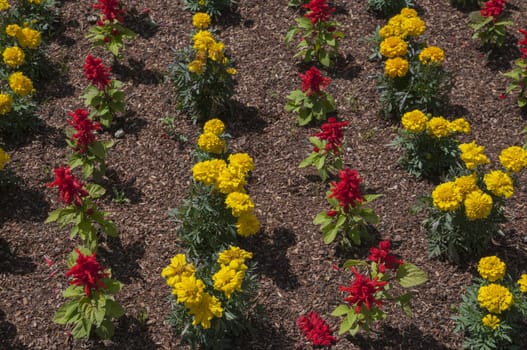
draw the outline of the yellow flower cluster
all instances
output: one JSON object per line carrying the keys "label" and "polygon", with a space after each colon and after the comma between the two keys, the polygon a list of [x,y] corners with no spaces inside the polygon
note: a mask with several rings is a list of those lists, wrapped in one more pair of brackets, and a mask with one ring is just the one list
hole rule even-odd
{"label": "yellow flower cluster", "polygon": [[517,282],[517,283],[519,286],[521,292],[523,293],[527,293],[527,274],[522,274],[520,278]]}
{"label": "yellow flower cluster", "polygon": [[430,46],[425,48],[421,51],[419,55],[419,59],[422,64],[439,64],[443,63],[445,56],[444,52],[441,48],[434,46]]}
{"label": "yellow flower cluster", "polygon": [[514,172],[518,172],[527,167],[527,150],[517,146],[512,146],[502,150],[499,156],[499,159],[503,167],[509,171]]}
{"label": "yellow flower cluster", "polygon": [[5,11],[9,9],[10,7],[10,6],[7,0],[0,0],[0,11]]}
{"label": "yellow flower cluster", "polygon": [[505,276],[506,268],[506,264],[500,259],[496,256],[487,256],[489,257],[484,257],[480,259],[479,263],[477,268],[479,273],[482,277],[490,282],[494,282],[501,279]]}
{"label": "yellow flower cluster", "polygon": [[408,51],[408,45],[405,40],[398,36],[393,36],[385,39],[381,42],[380,47],[380,53],[385,57],[389,58],[393,58],[406,55]]}
{"label": "yellow flower cluster", "polygon": [[487,189],[494,194],[498,196],[506,198],[510,198],[514,194],[514,190],[513,181],[510,175],[500,170],[494,170],[489,173],[484,175],[484,182]]}
{"label": "yellow flower cluster", "polygon": [[468,219],[472,221],[475,220],[487,218],[489,216],[493,206],[493,201],[491,196],[482,191],[483,190],[478,189],[467,194],[464,201],[465,210],[465,214]]}
{"label": "yellow flower cluster", "polygon": [[0,115],[4,115],[8,113],[12,110],[12,106],[13,100],[11,96],[12,95],[1,93],[0,94]]}
{"label": "yellow flower cluster", "polygon": [[385,61],[384,74],[390,78],[403,77],[407,74],[409,66],[408,60],[400,57],[396,57],[394,58],[390,58]]}
{"label": "yellow flower cluster", "polygon": [[490,162],[486,155],[483,152],[485,148],[484,146],[479,146],[473,141],[470,143],[459,144],[459,148],[461,152],[461,158],[464,162],[466,167],[471,170],[475,168],[479,165],[487,164]]}
{"label": "yellow flower cluster", "polygon": [[226,144],[224,140],[217,135],[212,133],[204,133],[199,136],[198,143],[198,147],[202,150],[209,153],[218,154],[223,154],[226,150]]}
{"label": "yellow flower cluster", "polygon": [[231,209],[232,215],[235,217],[239,217],[245,214],[251,213],[254,209],[254,204],[248,194],[240,192],[232,192],[227,195],[225,202],[226,206]]}
{"label": "yellow flower cluster", "polygon": [[426,130],[432,136],[439,138],[449,136],[456,133],[470,133],[470,124],[463,118],[459,118],[451,122],[441,116],[429,118],[421,111],[416,109],[404,114],[401,120],[403,126],[407,131],[414,132],[422,132]]}
{"label": "yellow flower cluster", "polygon": [[20,28],[16,33],[16,37],[20,45],[20,46],[29,48],[30,49],[36,49],[40,45],[41,41],[41,34],[39,31],[32,29],[28,27]]}
{"label": "yellow flower cluster", "polygon": [[[211,32],[207,30],[200,30],[192,37],[193,43],[193,48],[195,51],[195,57],[193,61],[189,63],[188,68],[190,72],[201,74],[203,73],[206,67],[206,63],[207,59],[218,62],[224,65],[227,65],[229,61],[224,55],[224,51],[225,47],[223,43],[216,41]],[[236,69],[230,68],[226,73],[232,74],[236,74]]]}
{"label": "yellow flower cluster", "polygon": [[11,24],[6,26],[6,34],[11,37],[16,37],[17,34],[20,30],[21,29],[19,25],[15,24]]}
{"label": "yellow flower cluster", "polygon": [[211,22],[211,18],[207,13],[199,12],[193,15],[192,23],[195,28],[203,30],[208,28]]}
{"label": "yellow flower cluster", "polygon": [[441,116],[437,116],[439,117],[432,117],[427,123],[427,130],[429,134],[437,138],[440,138],[445,137],[450,135],[450,124],[448,120]]}
{"label": "yellow flower cluster", "polygon": [[390,18],[387,24],[380,29],[379,33],[382,38],[385,38],[393,36],[398,36],[404,38],[408,36],[412,36],[416,37],[422,35],[426,28],[425,22],[420,18],[415,10],[407,8],[403,8],[400,13]]}
{"label": "yellow flower cluster", "polygon": [[493,330],[497,328],[500,324],[500,320],[496,315],[490,314],[486,314],[482,319],[482,324],[487,327],[492,329]]}
{"label": "yellow flower cluster", "polygon": [[205,133],[212,133],[219,136],[223,134],[225,128],[224,124],[220,119],[214,118],[209,120],[204,124],[203,131]]}
{"label": "yellow flower cluster", "polygon": [[214,289],[223,292],[229,300],[231,296],[235,291],[241,291],[243,282],[245,277],[245,272],[248,268],[244,260],[252,258],[252,254],[238,247],[233,246],[219,254],[218,263],[220,265],[220,269],[213,275]]}
{"label": "yellow flower cluster", "polygon": [[475,173],[471,173],[473,174],[457,177],[454,181],[455,186],[458,191],[459,191],[463,198],[464,199],[467,194],[477,190],[480,188],[477,185],[477,177]]}
{"label": "yellow flower cluster", "polygon": [[421,111],[416,109],[405,113],[402,117],[401,122],[404,128],[408,131],[418,133],[416,132],[421,132],[425,130],[427,125],[428,117]]}
{"label": "yellow flower cluster", "polygon": [[461,193],[457,188],[454,182],[447,182],[439,185],[433,190],[432,195],[433,205],[442,211],[454,211],[458,209],[463,201],[463,197]]}
{"label": "yellow flower cluster", "polygon": [[23,50],[19,47],[18,46],[15,46],[11,47],[6,47],[3,53],[3,60],[5,64],[12,68],[15,68],[24,64],[25,58],[25,54]]}
{"label": "yellow flower cluster", "polygon": [[505,311],[509,309],[514,303],[514,299],[512,293],[505,287],[499,284],[492,283],[488,285],[481,286],[478,292],[478,299],[479,305],[483,308],[487,309],[490,313],[495,314],[500,314]]}
{"label": "yellow flower cluster", "polygon": [[450,131],[454,133],[462,133],[467,134],[471,131],[470,124],[463,118],[458,118],[449,123],[449,125]]}
{"label": "yellow flower cluster", "polygon": [[0,170],[3,170],[5,166],[5,164],[9,162],[10,161],[10,157],[8,153],[6,152],[1,148],[0,149]]}
{"label": "yellow flower cluster", "polygon": [[179,254],[171,259],[170,265],[164,268],[161,276],[167,278],[167,284],[173,288],[172,293],[175,295],[178,302],[183,304],[188,310],[189,315],[194,316],[193,325],[200,325],[205,329],[211,328],[211,320],[215,317],[222,317],[223,313],[223,309],[220,300],[206,292],[204,282],[200,279],[196,278],[195,273],[195,267],[191,264],[187,264],[185,254]]}
{"label": "yellow flower cluster", "polygon": [[27,96],[29,94],[34,90],[32,81],[26,76],[21,72],[15,72],[10,75],[8,79],[9,85],[12,91],[19,95],[23,96]]}

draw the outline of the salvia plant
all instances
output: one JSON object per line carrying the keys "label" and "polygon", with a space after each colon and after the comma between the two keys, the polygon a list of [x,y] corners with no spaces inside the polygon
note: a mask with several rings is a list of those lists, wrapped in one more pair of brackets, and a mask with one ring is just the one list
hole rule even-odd
{"label": "salvia plant", "polygon": [[175,62],[169,66],[169,77],[173,82],[177,91],[177,108],[188,114],[194,122],[208,118],[212,115],[217,115],[225,109],[225,105],[234,93],[234,76],[237,72],[225,51],[225,45],[221,42],[216,40],[211,32],[207,30],[211,21],[210,15],[200,12],[193,15],[193,24],[196,30],[192,37],[193,45],[175,52]]}
{"label": "salvia plant", "polygon": [[101,12],[95,26],[90,28],[86,37],[92,42],[94,46],[102,46],[108,49],[115,59],[122,57],[120,52],[124,47],[126,41],[131,40],[135,38],[135,33],[123,25],[125,11],[117,0],[98,0],[97,4],[92,5],[92,8],[101,10]]}
{"label": "salvia plant", "polygon": [[470,13],[471,27],[474,31],[472,38],[480,41],[484,48],[491,50],[496,48],[500,48],[504,44],[507,32],[507,27],[513,24],[511,20],[506,20],[507,15],[505,7],[507,0],[489,0],[483,4],[479,11],[474,11]]}
{"label": "salvia plant", "polygon": [[470,125],[464,118],[460,118],[450,121],[441,116],[437,116],[433,117],[425,114],[419,110],[413,110],[404,114],[401,120],[403,128],[399,132],[399,136],[392,142],[388,145],[402,149],[405,153],[399,160],[400,164],[411,174],[416,176],[429,179],[441,177],[461,166],[459,144],[458,140],[454,137],[460,134],[466,134],[470,132]]}
{"label": "salvia plant", "polygon": [[308,3],[301,6],[307,10],[303,17],[297,18],[295,20],[297,24],[289,29],[285,37],[285,42],[287,46],[300,35],[299,43],[296,46],[297,52],[294,57],[301,57],[305,63],[318,62],[326,67],[333,66],[338,52],[338,40],[344,37],[343,33],[336,29],[341,25],[336,21],[331,19],[332,15],[335,10],[326,3],[326,0],[312,0]]}
{"label": "salvia plant", "polygon": [[482,255],[488,247],[492,237],[503,234],[499,224],[505,222],[503,207],[507,199],[514,195],[515,181],[518,173],[527,166],[527,151],[518,146],[507,147],[500,152],[499,159],[503,169],[487,171],[484,167],[491,162],[484,153],[484,147],[472,142],[459,145],[461,153],[460,157],[466,168],[452,180],[439,184],[433,191],[427,203],[430,207],[428,218],[423,222],[428,235],[429,256],[434,257],[445,257],[454,262],[459,262],[467,256],[478,257]]}
{"label": "salvia plant", "polygon": [[297,120],[299,125],[303,126],[308,124],[313,121],[325,121],[329,113],[335,112],[336,108],[334,98],[328,93],[322,90],[330,84],[330,78],[323,76],[316,67],[312,67],[304,73],[299,75],[302,80],[301,90],[293,90],[287,97],[288,102],[285,107],[285,111],[296,113],[298,116]]}
{"label": "salvia plant", "polygon": [[219,17],[224,11],[233,9],[238,5],[238,0],[181,0],[185,7],[187,9],[194,13],[201,12],[207,13],[211,16]]}
{"label": "salvia plant", "polygon": [[329,325],[318,313],[312,311],[304,315],[298,317],[296,322],[298,327],[302,332],[305,337],[310,341],[313,346],[318,347],[329,347],[337,343],[337,339],[333,336]]}
{"label": "salvia plant", "polygon": [[55,323],[71,327],[71,334],[75,339],[84,338],[89,339],[93,331],[100,339],[110,339],[114,333],[114,327],[112,320],[121,317],[125,312],[121,305],[116,301],[114,295],[122,289],[122,283],[111,278],[111,272],[100,265],[96,258],[96,253],[83,248],[76,248],[70,255],[68,262],[69,269],[66,274],[70,279],[68,288],[63,293],[63,297],[70,299],[58,309],[53,319]]}
{"label": "salvia plant", "polygon": [[250,331],[249,317],[254,301],[253,293],[256,287],[256,282],[252,264],[248,261],[252,259],[253,254],[234,245],[215,254],[216,260],[208,261],[210,257],[206,257],[205,261],[197,259],[190,262],[185,254],[178,254],[172,258],[170,265],[163,269],[162,276],[167,279],[167,283],[172,289],[171,303],[172,309],[167,321],[177,332],[183,343],[190,344],[193,349],[232,349],[234,339]]}
{"label": "salvia plant", "polygon": [[312,153],[299,164],[300,169],[309,166],[314,166],[317,170],[319,175],[324,182],[331,176],[335,176],[343,167],[342,152],[343,128],[347,126],[350,122],[344,121],[339,122],[335,117],[330,117],[327,123],[322,124],[320,132],[310,137],[309,140],[313,147]]}
{"label": "salvia plant", "polygon": [[518,280],[514,280],[506,271],[507,266],[498,256],[487,256],[480,259],[477,268],[480,276],[475,278],[473,282],[462,297],[462,301],[457,310],[457,314],[453,317],[456,323],[455,332],[464,332],[464,348],[471,349],[491,350],[498,349],[519,349],[525,320],[527,316],[527,274],[522,274]]}
{"label": "salvia plant", "polygon": [[374,42],[375,48],[371,57],[383,57],[384,72],[377,74],[377,88],[380,93],[380,101],[384,115],[400,118],[405,112],[417,109],[427,113],[438,113],[447,100],[447,95],[451,88],[451,74],[443,69],[443,63],[445,56],[444,52],[441,48],[434,46],[426,46],[416,40],[424,33],[426,25],[414,9],[404,8],[400,13],[390,18],[387,24],[375,32],[371,37],[371,41]]}
{"label": "salvia plant", "polygon": [[313,222],[315,224],[320,226],[323,236],[324,243],[329,244],[333,242],[340,232],[342,233],[341,244],[346,247],[352,246],[350,244],[360,245],[364,238],[371,238],[369,232],[370,225],[377,224],[379,220],[377,216],[371,208],[364,206],[383,195],[377,194],[363,194],[360,185],[362,181],[357,171],[349,168],[339,170],[338,174],[339,180],[331,182],[331,187],[327,194],[327,200],[332,209],[318,213]]}
{"label": "salvia plant", "polygon": [[[380,242],[378,247],[371,247],[368,261],[358,260],[349,260],[344,263],[344,268],[351,268],[354,278],[348,285],[340,286],[339,290],[346,293],[345,303],[336,307],[330,315],[341,318],[339,335],[348,333],[354,337],[361,329],[369,333],[374,323],[386,319],[387,314],[382,307],[387,303],[392,303],[400,306],[405,314],[410,315],[412,292],[400,294],[401,287],[405,289],[413,288],[426,282],[428,278],[426,273],[411,263],[405,262],[390,252],[391,244],[388,240]],[[370,273],[360,273],[362,268]],[[399,288],[394,288],[397,283]]]}
{"label": "salvia plant", "polygon": [[382,16],[391,16],[397,13],[404,8],[408,8],[413,6],[412,0],[367,0],[367,8],[372,11]]}
{"label": "salvia plant", "polygon": [[506,94],[514,93],[518,93],[516,100],[517,104],[520,108],[524,108],[527,104],[527,30],[523,29],[519,29],[520,34],[524,37],[518,41],[518,46],[521,53],[521,57],[514,61],[515,67],[510,71],[503,74],[512,81],[508,85],[506,89]]}

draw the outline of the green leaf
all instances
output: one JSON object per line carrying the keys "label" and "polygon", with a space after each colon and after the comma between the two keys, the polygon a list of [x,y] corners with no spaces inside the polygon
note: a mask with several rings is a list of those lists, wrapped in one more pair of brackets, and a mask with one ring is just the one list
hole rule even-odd
{"label": "green leaf", "polygon": [[83,287],[79,286],[71,285],[63,291],[63,296],[66,298],[75,298],[85,296]]}
{"label": "green leaf", "polygon": [[76,324],[72,331],[71,332],[72,336],[76,339],[84,338],[88,338],[91,332],[92,324],[91,322],[84,318],[81,318]]}
{"label": "green leaf", "polygon": [[122,289],[123,285],[124,284],[120,282],[109,278],[104,278],[100,281],[106,286],[103,291],[107,294],[114,294],[118,292]]}
{"label": "green leaf", "polygon": [[106,191],[102,186],[95,184],[87,184],[86,187],[90,197],[94,199],[99,198],[104,195]]}
{"label": "green leaf", "polygon": [[102,339],[109,339],[113,336],[115,328],[111,320],[106,319],[95,329],[95,333]]}
{"label": "green leaf", "polygon": [[316,160],[314,164],[316,168],[320,170],[321,169],[324,167],[325,163],[327,157],[325,153],[324,155],[322,155],[317,159]]}
{"label": "green leaf", "polygon": [[313,164],[316,160],[319,155],[315,152],[312,152],[308,157],[302,160],[298,167],[301,168],[303,168]]}
{"label": "green leaf", "polygon": [[48,218],[44,221],[45,224],[53,222],[58,220],[63,213],[63,208],[53,210],[50,214],[49,212]]}
{"label": "green leaf", "polygon": [[348,305],[342,304],[341,304],[331,312],[331,316],[337,316],[335,317],[341,316],[350,312],[351,311],[352,311]]}
{"label": "green leaf", "polygon": [[297,17],[299,18],[295,18],[295,20],[300,28],[309,30],[313,28],[313,26],[310,20],[310,19],[303,17]]}
{"label": "green leaf", "polygon": [[78,315],[78,301],[74,300],[69,302],[62,305],[57,311],[54,316],[53,321],[55,323],[63,325],[67,324],[77,313]]}
{"label": "green leaf", "polygon": [[321,225],[325,226],[332,221],[332,218],[327,215],[326,212],[323,211],[318,213],[313,221],[313,224],[317,225]]}
{"label": "green leaf", "polygon": [[346,317],[342,322],[339,329],[338,334],[341,335],[345,333],[350,330],[353,325],[355,324],[357,317],[353,310],[349,313],[348,313]]}
{"label": "green leaf", "polygon": [[93,142],[90,147],[90,151],[99,159],[105,159],[106,155],[106,151],[105,148],[101,142]]}
{"label": "green leaf", "polygon": [[396,304],[400,305],[403,310],[407,316],[411,316],[411,303],[412,295],[411,293],[407,293],[400,296],[395,299]]}
{"label": "green leaf", "polygon": [[396,274],[396,279],[402,287],[407,288],[413,287],[421,284],[425,283],[428,279],[426,272],[420,269],[416,266],[410,263],[404,263],[398,267]]}
{"label": "green leaf", "polygon": [[345,261],[343,265],[343,268],[348,268],[354,266],[366,266],[368,265],[365,261],[356,259],[349,259]]}
{"label": "green leaf", "polygon": [[339,231],[339,227],[335,227],[332,223],[332,225],[329,225],[323,233],[323,240],[325,244],[329,244],[333,242],[337,235]]}
{"label": "green leaf", "polygon": [[84,177],[88,178],[89,177],[93,174],[94,169],[94,165],[91,161],[89,162],[84,162],[82,165],[82,172],[84,176]]}
{"label": "green leaf", "polygon": [[331,65],[330,53],[324,50],[320,52],[319,56],[319,60],[322,65],[326,67],[330,67]]}
{"label": "green leaf", "polygon": [[74,153],[71,156],[68,163],[71,169],[73,169],[79,166],[82,166],[84,161],[82,156],[79,155]]}
{"label": "green leaf", "polygon": [[82,96],[84,98],[86,107],[87,106],[93,106],[92,103],[93,103],[95,98],[97,97],[101,97],[102,93],[100,90],[98,90],[96,86],[92,85],[89,85],[85,90]]}
{"label": "green leaf", "polygon": [[373,201],[383,196],[383,194],[366,194],[365,196],[364,194],[365,203],[368,203]]}
{"label": "green leaf", "polygon": [[125,314],[125,311],[121,305],[115,301],[111,299],[107,299],[106,302],[106,315],[112,318],[118,318]]}
{"label": "green leaf", "polygon": [[370,224],[374,225],[375,224],[379,223],[379,219],[372,209],[368,208],[365,208],[361,210],[360,213],[361,218]]}

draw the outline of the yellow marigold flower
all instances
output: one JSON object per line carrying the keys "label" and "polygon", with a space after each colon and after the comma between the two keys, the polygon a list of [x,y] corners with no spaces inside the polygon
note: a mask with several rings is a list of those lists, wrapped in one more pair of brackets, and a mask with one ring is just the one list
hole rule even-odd
{"label": "yellow marigold flower", "polygon": [[204,51],[206,52],[210,47],[212,45],[216,42],[214,38],[210,32],[206,30],[200,30],[194,35],[192,39],[194,43],[193,48],[197,51]]}
{"label": "yellow marigold flower", "polygon": [[214,289],[223,292],[229,300],[231,296],[235,291],[242,291],[242,286],[245,275],[245,270],[237,270],[233,269],[228,266],[222,266],[212,277],[214,284]]}
{"label": "yellow marigold flower", "polygon": [[500,314],[505,311],[509,309],[514,303],[513,295],[507,288],[503,286],[498,284],[493,283],[488,285],[480,287],[478,294],[478,299],[479,305],[483,308],[487,309],[490,313],[495,314]]}
{"label": "yellow marigold flower", "polygon": [[399,57],[394,57],[396,58],[391,58],[386,60],[385,63],[384,74],[390,78],[403,77],[407,74],[409,65],[407,60]]}
{"label": "yellow marigold flower", "polygon": [[201,74],[204,72],[205,68],[205,62],[201,60],[194,60],[188,64],[188,70],[193,73],[200,74]]}
{"label": "yellow marigold flower", "polygon": [[10,157],[8,153],[6,152],[1,148],[0,149],[0,170],[3,170],[6,164],[10,161]]}
{"label": "yellow marigold flower", "polygon": [[500,320],[496,315],[490,314],[486,314],[482,319],[482,324],[485,326],[494,330],[495,329],[500,325]]}
{"label": "yellow marigold flower", "polygon": [[12,46],[14,47],[6,47],[3,53],[3,59],[4,63],[12,68],[15,68],[22,65],[24,63],[25,59],[25,54],[23,50],[17,46]]}
{"label": "yellow marigold flower", "polygon": [[461,154],[460,158],[463,160],[468,170],[469,169],[473,169],[479,165],[486,164],[490,163],[487,157],[483,152],[485,148],[484,146],[479,146],[473,141],[470,143],[459,144],[459,147]]}
{"label": "yellow marigold flower", "polygon": [[474,174],[458,177],[454,180],[454,182],[456,187],[459,191],[464,199],[467,194],[480,189],[477,185],[477,177],[475,173],[472,173]]}
{"label": "yellow marigold flower", "polygon": [[224,133],[225,126],[223,122],[219,119],[216,118],[208,120],[204,125],[203,130],[204,133],[211,133],[219,136]]}
{"label": "yellow marigold flower", "polygon": [[7,0],[0,0],[0,11],[5,11],[9,9],[10,7],[10,6]]}
{"label": "yellow marigold flower", "polygon": [[397,36],[401,34],[399,33],[397,33],[397,31],[395,27],[392,25],[388,24],[384,26],[379,30],[379,34],[381,38],[385,38],[393,36]]}
{"label": "yellow marigold flower", "polygon": [[385,57],[392,58],[406,55],[408,51],[408,44],[403,39],[398,36],[394,36],[385,38],[380,44],[380,53]]}
{"label": "yellow marigold flower", "polygon": [[202,182],[207,185],[215,184],[221,172],[226,169],[227,165],[224,160],[218,159],[214,159],[197,163],[193,166],[192,170],[193,174],[193,178],[197,181]]}
{"label": "yellow marigold flower", "polygon": [[251,199],[249,195],[239,192],[230,192],[225,199],[225,203],[228,208],[230,208],[234,217],[239,217],[244,214],[251,213],[254,208],[254,204]]}
{"label": "yellow marigold flower", "polygon": [[12,105],[13,101],[11,95],[8,94],[0,93],[0,115],[4,115],[8,113],[12,110]]}
{"label": "yellow marigold flower", "polygon": [[161,276],[167,279],[167,284],[173,287],[176,283],[180,282],[183,277],[189,277],[195,273],[195,268],[193,264],[187,264],[186,260],[186,256],[183,254],[178,254],[171,259],[170,265],[166,266],[162,271]]}
{"label": "yellow marigold flower", "polygon": [[245,176],[254,169],[254,161],[252,157],[246,153],[236,153],[229,155],[228,160],[229,164],[228,167],[234,171],[244,175]]}
{"label": "yellow marigold flower", "polygon": [[189,310],[189,314],[194,316],[194,321],[191,323],[195,326],[199,324],[205,329],[209,329],[211,326],[211,320],[215,317],[220,318],[223,314],[223,309],[220,300],[213,296],[205,292],[200,302],[197,304],[190,305]]}
{"label": "yellow marigold flower", "polygon": [[467,121],[463,118],[458,118],[449,123],[449,127],[451,132],[468,134],[470,131],[470,125],[468,121]]}
{"label": "yellow marigold flower", "polygon": [[423,34],[426,28],[426,24],[425,23],[421,18],[417,17],[414,17],[410,18],[406,18],[402,24],[402,31],[405,35],[417,37]]}
{"label": "yellow marigold flower", "polygon": [[239,217],[236,224],[237,232],[241,237],[247,237],[257,233],[260,228],[260,223],[257,217],[251,213],[247,213],[249,214],[244,214]]}
{"label": "yellow marigold flower", "polygon": [[478,272],[482,277],[490,282],[494,282],[501,279],[505,276],[506,268],[506,264],[500,259],[496,256],[490,256],[481,258],[478,264]]}
{"label": "yellow marigold flower", "polygon": [[441,48],[434,46],[430,46],[425,48],[421,51],[419,55],[419,59],[422,64],[428,64],[430,63],[435,64],[439,64],[443,63],[445,57],[444,52]]}
{"label": "yellow marigold flower", "polygon": [[20,29],[21,29],[19,25],[15,24],[11,24],[6,27],[6,33],[8,36],[15,37]]}
{"label": "yellow marigold flower", "polygon": [[506,198],[510,198],[514,193],[513,179],[506,173],[500,170],[496,170],[484,175],[484,182],[488,190],[494,194],[498,196]]}
{"label": "yellow marigold flower", "polygon": [[209,26],[211,22],[211,18],[207,13],[199,12],[193,16],[192,22],[193,26],[197,28],[198,29],[207,29]]}
{"label": "yellow marigold flower", "polygon": [[195,59],[200,61],[205,62],[207,58],[207,51],[205,50],[199,50],[195,52]]}
{"label": "yellow marigold flower", "polygon": [[224,169],[219,175],[217,179],[217,187],[223,194],[228,194],[232,192],[244,192],[243,188],[246,184],[244,175],[234,171],[228,167]]}
{"label": "yellow marigold flower", "polygon": [[499,156],[499,159],[503,167],[510,171],[514,172],[518,172],[527,167],[527,150],[517,146],[512,146],[502,150]]}
{"label": "yellow marigold flower", "polygon": [[404,17],[409,18],[418,17],[418,14],[416,10],[415,9],[407,8],[403,8],[402,10],[401,8],[400,15],[402,15]]}
{"label": "yellow marigold flower", "polygon": [[437,186],[432,193],[433,205],[437,208],[443,211],[453,211],[459,208],[463,199],[461,195],[454,182],[447,182]]}
{"label": "yellow marigold flower", "polygon": [[20,46],[25,47],[32,49],[33,49],[37,48],[40,44],[41,40],[41,34],[39,31],[26,27],[23,28],[17,31],[16,36],[17,39],[20,45]]}
{"label": "yellow marigold flower", "polygon": [[488,217],[492,209],[493,203],[492,197],[481,190],[476,190],[466,195],[464,200],[465,212],[466,217],[471,220],[483,219]]}
{"label": "yellow marigold flower", "polygon": [[522,274],[520,278],[517,282],[517,284],[519,285],[521,293],[527,293],[527,274]]}
{"label": "yellow marigold flower", "polygon": [[219,136],[212,133],[204,133],[199,136],[198,142],[198,147],[202,150],[206,152],[216,154],[220,154],[224,153],[226,149],[226,145],[225,141],[220,138]]}
{"label": "yellow marigold flower", "polygon": [[27,0],[30,2],[28,3],[32,3],[38,5],[42,4],[41,3],[41,0]]}
{"label": "yellow marigold flower", "polygon": [[205,4],[205,0],[199,0],[198,2],[200,6],[204,6]]}
{"label": "yellow marigold flower", "polygon": [[177,296],[177,301],[186,305],[190,305],[199,303],[203,297],[205,286],[204,282],[200,279],[197,279],[193,274],[189,276],[183,276],[178,282],[173,285],[173,289],[172,293]]}
{"label": "yellow marigold flower", "polygon": [[226,72],[231,75],[233,75],[237,74],[237,70],[234,68],[230,68],[226,69]]}
{"label": "yellow marigold flower", "polygon": [[443,117],[439,116],[441,117],[432,117],[427,123],[426,128],[429,134],[437,138],[440,138],[448,136],[450,134],[449,121]]}
{"label": "yellow marigold flower", "polygon": [[223,55],[224,49],[224,44],[221,42],[215,42],[209,46],[208,55],[209,58],[214,61],[222,61],[224,57]]}
{"label": "yellow marigold flower", "polygon": [[240,261],[243,263],[247,259],[252,259],[253,255],[252,253],[245,250],[236,246],[230,246],[229,248],[221,252],[218,257],[217,264],[228,265],[233,261]]}
{"label": "yellow marigold flower", "polygon": [[9,85],[12,91],[19,95],[23,96],[27,96],[29,94],[34,90],[32,81],[21,72],[15,72],[10,75],[8,79]]}
{"label": "yellow marigold flower", "polygon": [[400,121],[405,129],[411,132],[421,132],[425,130],[428,119],[426,115],[421,111],[416,109],[405,113]]}

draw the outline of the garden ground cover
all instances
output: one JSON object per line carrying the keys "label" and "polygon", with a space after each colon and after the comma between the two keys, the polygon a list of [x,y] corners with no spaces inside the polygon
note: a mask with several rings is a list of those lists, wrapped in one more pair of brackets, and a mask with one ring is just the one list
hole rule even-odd
{"label": "garden ground cover", "polygon": [[[109,152],[107,194],[100,203],[120,230],[119,238],[105,241],[98,254],[105,266],[111,266],[114,277],[127,285],[116,297],[128,313],[119,322],[113,341],[71,341],[63,327],[52,323],[53,314],[63,301],[61,294],[66,285],[66,256],[75,247],[65,231],[43,223],[49,212],[57,207],[56,192],[44,185],[52,181],[52,169],[64,163],[69,152],[64,133],[68,112],[81,106],[80,93],[86,85],[82,65],[88,52],[112,63],[112,58],[101,49],[91,49],[86,38],[92,1],[64,1],[61,7],[60,29],[48,49],[58,73],[55,79],[38,88],[42,125],[28,138],[4,142],[12,160],[9,166],[19,178],[18,186],[3,190],[0,201],[0,348],[27,349],[107,348],[124,349],[179,349],[177,335],[163,322],[169,310],[168,297],[170,291],[160,273],[179,249],[175,224],[168,220],[167,209],[180,205],[191,178],[192,152],[201,128],[175,112],[174,88],[162,78],[173,57],[172,49],[188,46],[192,15],[174,1],[123,1],[127,8],[137,10],[125,23],[140,35],[126,47],[126,58],[113,67],[114,77],[125,83],[128,111],[103,138],[110,139],[120,127],[126,133]],[[344,252],[323,244],[318,226],[312,224],[312,218],[326,207],[324,196],[326,189],[311,169],[298,169],[298,163],[311,151],[307,137],[317,131],[317,127],[303,128],[296,126],[296,117],[283,111],[286,94],[299,86],[298,72],[307,67],[297,65],[283,43],[284,34],[299,14],[288,8],[285,1],[240,1],[238,13],[225,14],[213,27],[237,64],[236,93],[230,106],[230,117],[222,117],[231,136],[230,150],[249,153],[256,161],[248,187],[262,225],[261,232],[240,244],[254,254],[259,276],[258,302],[264,311],[255,315],[255,336],[239,340],[239,349],[305,349],[309,347],[294,323],[298,315],[316,310],[336,328],[337,320],[328,315],[343,298],[337,287],[348,282],[351,274],[333,269],[349,258],[365,258],[369,245]],[[378,236],[393,241],[395,253],[429,272],[429,281],[415,290],[412,319],[394,313],[369,336],[363,334],[355,339],[339,338],[336,349],[460,349],[463,337],[453,333],[452,306],[458,304],[475,271],[473,260],[461,266],[427,258],[425,232],[419,227],[425,213],[409,214],[419,196],[429,194],[435,185],[411,177],[396,164],[400,154],[385,145],[396,136],[396,124],[379,116],[378,96],[372,76],[379,70],[378,63],[368,60],[370,46],[363,39],[385,21],[366,12],[365,1],[336,1],[336,16],[346,37],[341,43],[342,58],[328,74],[333,79],[327,91],[336,98],[339,116],[351,123],[346,131],[345,164],[359,171],[369,192],[385,194],[371,205],[382,221],[376,226]],[[442,2],[418,0],[422,18],[427,22],[426,43],[444,48],[446,55],[445,68],[454,73],[455,83],[445,117],[464,117],[472,124],[470,139],[486,147],[486,152],[494,163],[501,148],[525,143],[520,132],[526,121],[512,98],[498,99],[508,81],[499,73],[508,71],[517,55],[515,29],[527,27],[527,2],[511,0],[512,35],[506,48],[486,60],[471,36],[468,13],[455,9],[446,0]],[[496,238],[489,252],[501,256],[514,276],[524,271],[527,251],[526,174],[521,175],[517,191],[506,206],[505,238]],[[176,132],[189,138],[185,144],[168,135],[161,118],[176,115]],[[130,200],[129,204],[112,201],[114,188]]]}

